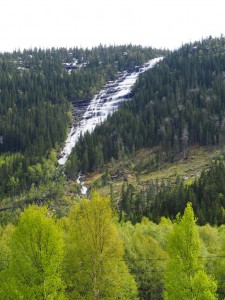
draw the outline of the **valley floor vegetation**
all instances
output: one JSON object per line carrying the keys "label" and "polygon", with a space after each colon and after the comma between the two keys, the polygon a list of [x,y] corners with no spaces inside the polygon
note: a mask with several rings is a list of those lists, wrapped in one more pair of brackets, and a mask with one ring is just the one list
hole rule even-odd
{"label": "valley floor vegetation", "polygon": [[130,222],[118,222],[118,217],[112,208],[108,198],[102,198],[98,193],[94,192],[89,200],[84,198],[72,207],[67,217],[55,218],[46,206],[30,205],[20,216],[17,225],[9,224],[0,228],[0,299],[9,299],[113,299],[129,300],[142,299],[200,299],[204,300],[221,299],[225,298],[225,287],[224,283],[225,269],[225,225],[217,227],[209,225],[198,226],[191,203],[187,204],[183,216],[178,214],[173,222],[163,216],[158,224],[144,217],[141,222],[134,225]]}

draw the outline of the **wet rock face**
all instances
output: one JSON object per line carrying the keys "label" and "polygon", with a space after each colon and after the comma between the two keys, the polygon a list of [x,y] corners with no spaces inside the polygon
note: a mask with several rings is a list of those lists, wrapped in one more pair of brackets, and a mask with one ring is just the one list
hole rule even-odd
{"label": "wet rock face", "polygon": [[72,102],[73,107],[72,110],[73,122],[73,126],[77,126],[75,125],[82,120],[83,116],[87,109],[90,103],[91,99],[92,98],[89,98],[85,99],[79,100]]}
{"label": "wet rock face", "polygon": [[143,66],[139,67],[140,66],[136,67],[132,73],[125,71],[121,73],[118,79],[110,82],[105,85],[100,92],[91,99],[82,100],[74,102],[74,106],[73,113],[75,118],[78,118],[73,127],[71,128],[66,141],[65,146],[62,152],[58,163],[62,165],[66,163],[67,159],[73,148],[77,142],[81,134],[83,134],[88,131],[91,132],[93,131],[97,124],[99,124],[106,120],[107,116],[117,110],[123,101],[127,101],[132,97],[131,91],[134,84],[138,78],[139,74],[151,68],[162,59],[162,57],[151,60]]}

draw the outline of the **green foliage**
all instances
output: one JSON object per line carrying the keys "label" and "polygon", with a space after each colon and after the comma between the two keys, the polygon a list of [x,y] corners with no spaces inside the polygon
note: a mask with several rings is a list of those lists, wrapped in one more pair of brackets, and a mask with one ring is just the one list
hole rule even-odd
{"label": "green foliage", "polygon": [[119,236],[112,210],[108,199],[103,199],[97,194],[93,194],[90,200],[83,199],[81,203],[77,204],[69,216],[68,231],[66,242],[65,275],[68,287],[69,298],[72,299],[137,299],[137,292],[136,285],[133,278],[129,273],[128,269],[123,259],[123,255],[124,251],[122,242]]}
{"label": "green foliage", "polygon": [[0,174],[2,175],[0,189],[0,205],[1,207],[0,212],[1,216],[0,220],[0,224],[4,225],[10,222],[15,223],[23,208],[33,203],[38,204],[44,203],[49,205],[49,207],[53,207],[56,214],[61,215],[66,208],[68,204],[63,203],[62,199],[59,199],[65,191],[64,185],[66,180],[62,172],[57,163],[56,151],[52,149],[47,156],[40,159],[36,164],[30,165],[26,165],[27,157],[21,154],[3,155],[0,158]]}
{"label": "green foliage", "polygon": [[[160,147],[155,162],[160,167],[161,158],[165,155],[169,161],[187,158],[189,145],[199,144],[208,146],[215,145],[224,145],[224,119],[225,107],[224,103],[225,93],[224,79],[225,59],[225,37],[215,39],[210,38],[194,44],[186,44],[178,50],[168,54],[161,62],[141,76],[133,91],[132,101],[125,103],[121,109],[113,114],[103,125],[96,128],[93,134],[84,136],[80,141],[74,151],[81,162],[80,167],[83,172],[97,169],[92,151],[100,144],[103,150],[104,162],[108,161],[113,157],[117,159],[123,153],[132,153],[133,149],[137,150],[143,147],[151,148],[155,146]],[[82,159],[85,149],[88,154],[88,162],[83,169]]]}
{"label": "green foliage", "polygon": [[[53,148],[59,151],[67,135],[68,127],[72,121],[72,107],[77,100],[87,100],[109,80],[116,78],[120,72],[126,69],[132,70],[135,66],[143,63],[158,52],[158,50],[129,45],[104,47],[100,46],[90,50],[74,48],[55,48],[43,50],[37,48],[9,53],[0,53],[0,153],[5,155],[0,160],[0,178],[1,182],[0,195],[9,196],[19,195],[23,191],[29,189],[32,183],[36,185],[41,176],[45,176],[41,167],[43,163],[43,156],[47,156]],[[75,160],[66,170],[72,179],[76,176],[78,169]],[[94,151],[98,157],[95,167],[102,166],[103,158],[97,146]],[[76,112],[73,118],[77,118]],[[89,167],[88,162],[84,166]]]}
{"label": "green foliage", "polygon": [[217,299],[216,290],[218,281],[218,299],[224,299],[225,292],[224,281],[225,262],[224,257],[225,234],[224,225],[213,227],[208,224],[203,227],[197,227],[192,208],[188,203],[183,217],[178,216],[174,223],[170,220],[163,217],[158,225],[144,217],[141,222],[133,225],[129,222],[118,225],[108,199],[101,198],[98,194],[92,194],[91,200],[83,199],[71,210],[69,217],[64,217],[58,224],[46,207],[30,206],[21,216],[18,223],[15,227],[10,225],[0,228],[0,299],[12,300],[19,299],[117,299],[125,300],[138,299],[196,299]]}
{"label": "green foliage", "polygon": [[[1,225],[11,221],[16,223],[15,216],[19,215],[21,208],[32,203],[48,203],[50,208],[31,206],[21,216],[15,228],[11,225],[0,229],[0,299],[98,299],[157,299],[163,299],[163,290],[166,299],[217,299],[215,277],[218,283],[219,300],[225,297],[224,225],[225,209],[225,168],[222,162],[217,161],[197,179],[187,186],[178,178],[175,184],[168,182],[151,182],[139,190],[130,183],[124,183],[118,200],[111,185],[111,200],[115,209],[117,203],[122,223],[119,229],[109,201],[93,193],[91,200],[83,199],[65,219],[65,256],[64,249],[63,232],[51,215],[50,210],[59,216],[65,215],[78,190],[75,184],[70,186],[71,196],[62,196],[65,183],[62,169],[57,167],[57,151],[65,139],[72,116],[71,112],[72,102],[90,97],[109,80],[115,79],[118,73],[126,69],[132,71],[135,66],[143,63],[148,59],[167,53],[165,59],[154,68],[141,76],[133,92],[133,101],[125,104],[122,109],[109,117],[105,124],[97,127],[93,135],[87,133],[81,139],[66,166],[65,174],[74,181],[79,171],[101,170],[105,161],[120,158],[125,163],[127,155],[141,148],[157,146],[158,154],[149,161],[149,168],[159,168],[164,158],[170,161],[187,158],[189,145],[196,144],[209,146],[218,145],[223,148],[225,141],[224,121],[225,105],[224,71],[225,65],[225,38],[215,39],[209,38],[198,43],[186,45],[172,53],[137,46],[99,47],[91,49],[36,49],[0,54],[0,134],[4,141],[0,145],[0,181],[1,208],[11,208],[1,213]],[[199,224],[217,224],[219,228],[208,225],[197,228],[192,208],[188,201],[192,202]],[[106,171],[100,180],[101,186],[110,183],[110,176]],[[174,224],[163,216],[174,219],[178,212],[185,213],[182,218],[178,217]],[[150,217],[157,225],[142,216]],[[132,165],[132,169],[142,167]]]}
{"label": "green foliage", "polygon": [[52,217],[50,217],[46,207],[39,208],[35,206],[30,206],[21,216],[19,222],[12,237],[12,260],[9,271],[11,278],[11,285],[12,292],[16,294],[18,299],[65,299],[64,294],[64,285],[61,274],[62,268],[63,253],[64,249],[63,236],[62,232]]}
{"label": "green foliage", "polygon": [[11,261],[11,239],[14,229],[14,227],[10,224],[8,224],[5,228],[1,227],[0,228],[0,273],[1,273],[8,268]]}
{"label": "green foliage", "polygon": [[[54,147],[58,144],[63,142],[67,133],[67,129],[71,114],[69,112],[70,107],[69,102],[74,101],[92,96],[98,90],[104,85],[106,81],[115,78],[118,72],[128,69],[132,69],[137,65],[145,62],[148,58],[153,56],[157,51],[151,48],[144,48],[137,46],[127,45],[129,46],[116,46],[106,47],[100,46],[90,50],[74,48],[69,49],[63,48],[55,49],[55,48],[43,50],[39,49],[33,49],[8,53],[0,54],[0,89],[1,93],[0,116],[0,133],[3,134],[3,144],[0,145],[0,152],[11,151],[9,152],[21,151],[33,156],[43,155],[49,148]],[[126,57],[123,52],[127,53]]]}
{"label": "green foliage", "polygon": [[224,283],[225,273],[225,230],[224,225],[219,226],[221,227],[215,228],[210,228],[210,231],[214,232],[213,233],[213,238],[211,235],[211,242],[214,242],[214,246],[213,244],[214,250],[214,256],[217,256],[212,261],[208,262],[208,268],[211,273],[216,279],[218,282],[218,289],[219,299],[224,299],[225,297],[225,285]]}
{"label": "green foliage", "polygon": [[143,184],[138,186],[130,183],[123,183],[118,196],[113,200],[117,203],[117,207],[120,216],[120,220],[130,221],[133,223],[140,222],[143,216],[147,217],[158,223],[163,215],[164,216],[172,219],[176,218],[177,213],[183,213],[186,206],[187,202],[191,202],[198,218],[198,224],[203,225],[207,223],[219,225],[223,224],[225,219],[225,190],[224,186],[225,176],[225,167],[223,161],[216,160],[205,170],[203,170],[197,178],[188,184],[182,179],[177,176],[176,181],[167,179],[160,182],[156,180],[147,181]]}
{"label": "green foliage", "polygon": [[167,249],[171,259],[168,262],[165,275],[165,299],[184,299],[188,300],[193,299],[217,299],[216,293],[217,285],[215,281],[205,273],[204,266],[204,262],[200,257],[201,254],[200,241],[196,224],[196,220],[190,203],[188,203],[182,218],[178,215],[176,223],[174,225],[174,229],[169,236],[168,241]]}
{"label": "green foliage", "polygon": [[[164,279],[162,275],[165,269],[165,260],[167,256],[166,252],[162,248],[157,240],[152,237],[151,231],[152,223],[146,219],[143,222],[134,226],[130,222],[126,223],[123,223],[120,229],[120,233],[123,239],[125,246],[125,259],[128,265],[131,272],[134,276],[139,288],[139,299],[147,300],[149,299],[156,300],[163,299],[163,293]],[[157,235],[159,232],[159,228],[157,228]]]}

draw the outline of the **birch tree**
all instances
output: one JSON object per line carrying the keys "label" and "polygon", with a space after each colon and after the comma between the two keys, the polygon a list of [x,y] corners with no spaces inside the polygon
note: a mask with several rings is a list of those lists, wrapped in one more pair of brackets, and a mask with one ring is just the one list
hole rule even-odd
{"label": "birch tree", "polygon": [[65,271],[70,299],[124,299],[137,299],[137,290],[135,282],[133,278],[129,273],[128,269],[123,259],[124,248],[122,241],[119,236],[117,228],[109,200],[101,198],[98,194],[93,194],[91,200],[83,199],[80,203],[76,205],[74,209],[70,214],[68,228],[69,228],[66,241],[66,254],[65,263],[66,267]]}
{"label": "birch tree", "polygon": [[64,245],[63,242],[63,235],[61,230],[57,225],[55,221],[50,215],[46,207],[42,207],[30,206],[21,216],[19,222],[12,237],[12,261],[10,269],[12,280],[12,286],[17,297],[17,299],[42,300],[47,299],[45,300],[65,299],[64,294],[64,286],[61,275]]}
{"label": "birch tree", "polygon": [[204,261],[201,255],[200,239],[199,239],[196,221],[192,207],[189,202],[182,218],[178,216],[172,232],[169,236],[167,248],[170,258],[165,275],[165,300],[172,300],[176,299],[183,300],[212,300],[217,299],[216,293],[217,285],[213,278],[207,275],[204,269]]}

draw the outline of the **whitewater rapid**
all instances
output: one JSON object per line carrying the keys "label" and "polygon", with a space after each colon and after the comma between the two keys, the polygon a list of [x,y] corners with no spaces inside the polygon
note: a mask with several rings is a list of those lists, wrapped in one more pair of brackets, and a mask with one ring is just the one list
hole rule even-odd
{"label": "whitewater rapid", "polygon": [[153,67],[160,61],[164,58],[163,57],[159,57],[150,60],[141,67],[136,67],[135,72],[131,73],[124,71],[115,81],[107,83],[98,94],[93,97],[84,114],[81,120],[78,125],[72,127],[69,132],[68,136],[66,140],[64,148],[58,161],[59,165],[64,165],[66,162],[73,148],[76,144],[80,136],[87,132],[87,131],[92,132],[96,126],[106,120],[107,116],[112,113],[118,109],[121,102],[128,100],[133,86],[137,80],[139,75],[149,69]]}

